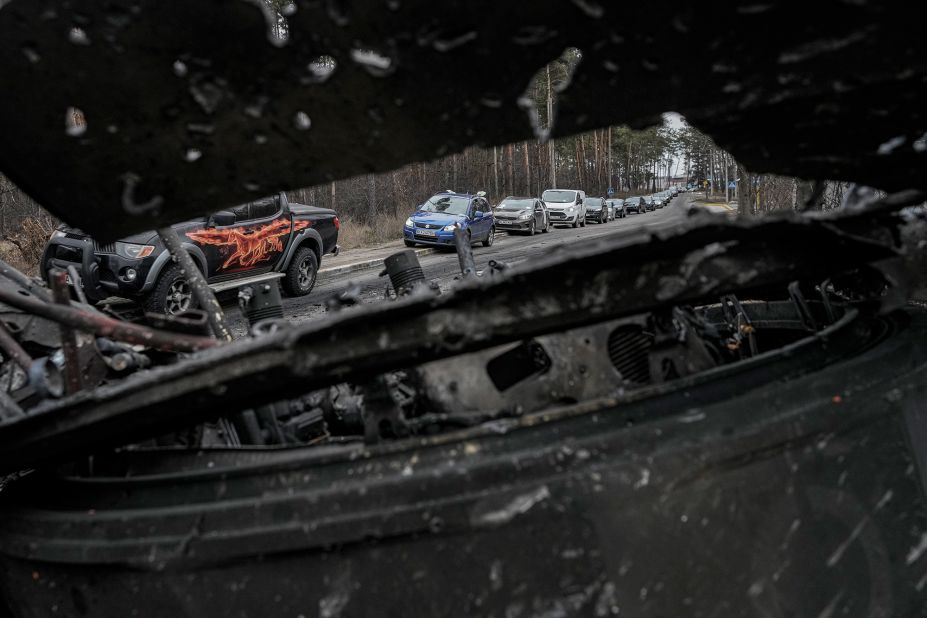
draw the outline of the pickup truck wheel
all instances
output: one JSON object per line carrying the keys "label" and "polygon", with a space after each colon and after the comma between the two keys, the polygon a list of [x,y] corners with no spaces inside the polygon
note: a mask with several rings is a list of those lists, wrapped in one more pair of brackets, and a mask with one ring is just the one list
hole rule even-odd
{"label": "pickup truck wheel", "polygon": [[283,282],[283,287],[288,296],[303,296],[311,292],[316,281],[318,269],[318,260],[314,252],[308,247],[303,247],[298,249],[287,269]]}
{"label": "pickup truck wheel", "polygon": [[192,288],[182,275],[182,270],[178,264],[172,264],[161,272],[153,289],[143,301],[143,306],[146,312],[170,315],[178,315],[196,307],[196,302],[193,296]]}

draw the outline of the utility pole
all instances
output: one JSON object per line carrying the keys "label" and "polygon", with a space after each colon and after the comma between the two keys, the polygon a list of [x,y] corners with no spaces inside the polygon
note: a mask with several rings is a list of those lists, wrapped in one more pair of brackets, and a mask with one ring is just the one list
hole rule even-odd
{"label": "utility pole", "polygon": [[722,161],[724,169],[725,200],[725,204],[730,203],[729,177],[729,167],[727,159],[727,154],[723,154]]}

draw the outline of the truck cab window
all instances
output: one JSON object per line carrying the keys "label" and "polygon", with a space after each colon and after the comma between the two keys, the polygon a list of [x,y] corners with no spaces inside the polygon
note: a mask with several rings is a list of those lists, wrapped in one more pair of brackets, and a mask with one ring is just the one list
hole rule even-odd
{"label": "truck cab window", "polygon": [[237,206],[230,209],[231,212],[235,214],[236,218],[236,222],[240,222],[245,221],[249,219],[249,214],[250,206],[248,203],[243,205]]}
{"label": "truck cab window", "polygon": [[256,220],[270,218],[278,214],[280,210],[279,203],[277,198],[269,198],[267,199],[251,203],[250,208],[250,220]]}

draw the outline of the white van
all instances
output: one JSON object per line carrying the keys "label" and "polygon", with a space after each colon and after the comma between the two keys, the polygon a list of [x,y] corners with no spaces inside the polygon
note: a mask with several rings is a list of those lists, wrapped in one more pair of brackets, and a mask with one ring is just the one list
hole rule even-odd
{"label": "white van", "polygon": [[549,210],[551,223],[555,225],[570,225],[575,228],[580,226],[585,227],[585,209],[584,200],[586,196],[584,191],[568,189],[548,189],[543,192],[541,198]]}

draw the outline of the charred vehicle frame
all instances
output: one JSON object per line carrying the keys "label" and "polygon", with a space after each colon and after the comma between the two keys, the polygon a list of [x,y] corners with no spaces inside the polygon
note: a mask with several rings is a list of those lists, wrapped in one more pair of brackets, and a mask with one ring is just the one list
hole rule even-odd
{"label": "charred vehicle frame", "polygon": [[[782,29],[795,16],[784,1],[746,9],[725,1],[713,17],[682,2],[643,9],[616,26],[614,7],[562,1],[538,2],[530,24],[517,7],[480,2],[435,7],[415,0],[386,8],[299,1],[287,16],[287,41],[267,37],[260,7],[233,2],[217,20],[213,4],[11,2],[0,5],[2,76],[23,86],[2,107],[0,169],[49,208],[103,241],[154,227],[202,300],[203,312],[133,324],[68,298],[65,271],[52,270],[47,288],[0,263],[0,379],[0,471],[10,474],[0,496],[0,600],[13,615],[83,614],[204,616],[319,615],[571,615],[925,615],[922,587],[927,578],[927,315],[922,304],[924,215],[898,213],[924,201],[925,45],[913,7],[901,2],[827,3],[832,19]],[[287,324],[271,291],[253,285],[238,296],[254,320],[251,336],[233,342],[221,310],[169,224],[240,202],[270,186],[289,187],[395,167],[480,143],[493,145],[533,136],[539,124],[518,104],[535,73],[568,46],[594,39],[568,88],[559,93],[557,136],[624,121],[641,128],[675,107],[753,169],[859,181],[885,189],[884,196],[852,192],[841,212],[734,220],[697,213],[680,229],[594,242],[519,265],[492,264],[480,275],[464,233],[455,231],[462,280],[438,290],[408,252],[386,260],[391,300],[357,308],[349,290],[330,299],[330,316],[311,324]],[[85,111],[91,129],[79,134],[51,128],[69,105]],[[618,106],[599,90],[617,86],[618,73],[635,85]],[[425,78],[445,96],[408,97]],[[507,72],[485,70],[487,58],[511,58]],[[312,68],[328,53],[338,67],[332,75]],[[48,162],[62,162],[60,178],[45,184]],[[478,98],[459,75],[483,76]],[[111,97],[113,83],[124,83],[133,96]],[[93,170],[105,180],[78,192]],[[651,36],[669,22],[677,37]]]}

